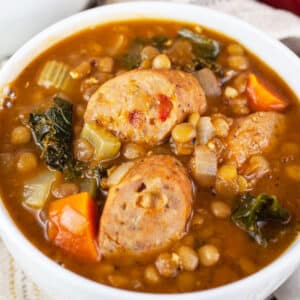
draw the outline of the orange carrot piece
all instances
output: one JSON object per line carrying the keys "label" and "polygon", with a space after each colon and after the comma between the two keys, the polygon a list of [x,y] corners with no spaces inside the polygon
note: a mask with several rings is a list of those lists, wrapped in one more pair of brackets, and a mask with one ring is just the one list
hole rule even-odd
{"label": "orange carrot piece", "polygon": [[281,99],[270,91],[261,83],[259,81],[256,76],[252,73],[250,73],[247,80],[246,91],[249,105],[252,111],[282,111],[288,106],[287,102]]}
{"label": "orange carrot piece", "polygon": [[57,246],[84,261],[100,261],[100,256],[96,241],[96,230],[97,224],[96,220],[97,216],[97,206],[87,192],[73,195],[55,201],[50,204],[48,212],[48,224],[47,228],[48,238]]}

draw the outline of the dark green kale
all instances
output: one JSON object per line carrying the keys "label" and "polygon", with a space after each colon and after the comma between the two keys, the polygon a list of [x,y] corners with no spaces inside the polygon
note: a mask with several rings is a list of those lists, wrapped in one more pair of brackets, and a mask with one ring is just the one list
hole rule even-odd
{"label": "dark green kale", "polygon": [[141,57],[140,53],[145,43],[144,39],[140,38],[139,38],[134,39],[134,40],[129,48],[128,52],[122,56],[121,61],[122,66],[129,70],[139,67],[139,66],[141,62]]}
{"label": "dark green kale", "polygon": [[160,35],[156,36],[155,36],[150,39],[150,44],[154,47],[160,50],[163,50],[165,48],[165,44],[168,40],[168,38],[164,36]]}
{"label": "dark green kale", "polygon": [[209,59],[216,59],[219,54],[220,54],[221,50],[221,44],[217,41],[198,34],[188,29],[184,28],[183,28],[177,31],[179,36],[187,39],[191,41],[193,45],[193,51],[196,57],[204,58]]}
{"label": "dark green kale", "polygon": [[44,112],[31,113],[29,117],[29,123],[36,143],[42,151],[41,158],[45,160],[47,165],[54,169],[63,172],[73,167],[72,142],[72,104],[56,96],[53,100],[53,106]]}
{"label": "dark green kale", "polygon": [[122,66],[129,70],[136,68],[140,65],[142,60],[141,57],[141,52],[144,46],[150,45],[157,48],[157,49],[162,50],[165,46],[165,42],[168,40],[167,37],[158,35],[153,37],[149,39],[140,37],[135,38],[129,48],[129,49],[126,54],[122,56],[121,61]]}
{"label": "dark green kale", "polygon": [[31,113],[29,117],[29,122],[35,142],[41,150],[41,157],[46,163],[50,167],[63,173],[66,180],[79,182],[89,179],[94,179],[98,187],[102,178],[107,176],[106,171],[101,165],[91,168],[88,164],[75,160],[72,153],[72,103],[58,97],[53,98],[53,105],[48,110],[41,112]]}
{"label": "dark green kale", "polygon": [[241,229],[245,231],[259,244],[265,247],[267,246],[269,240],[268,233],[265,229],[266,229],[268,225],[272,225],[273,227],[277,225],[283,225],[289,223],[291,217],[289,213],[286,209],[281,206],[276,196],[272,196],[267,194],[260,194],[256,197],[248,193],[247,193],[240,196],[237,203],[236,207],[232,214],[231,218],[234,223]]}

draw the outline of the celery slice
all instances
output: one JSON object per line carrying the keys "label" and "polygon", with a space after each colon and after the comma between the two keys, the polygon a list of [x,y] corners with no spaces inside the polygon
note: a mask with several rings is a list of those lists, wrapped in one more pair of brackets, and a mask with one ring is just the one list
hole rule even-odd
{"label": "celery slice", "polygon": [[45,204],[48,198],[50,191],[52,185],[56,178],[54,172],[48,171],[44,171],[37,176],[31,179],[24,184],[23,197],[24,203],[29,206],[35,208],[42,208]]}
{"label": "celery slice", "polygon": [[80,192],[87,192],[89,193],[91,197],[95,199],[97,195],[97,183],[96,179],[92,178],[88,178],[83,180],[79,183],[80,187]]}
{"label": "celery slice", "polygon": [[85,139],[92,144],[95,150],[94,155],[95,159],[99,161],[102,160],[114,158],[119,152],[121,145],[120,141],[110,132],[106,129],[93,123],[88,124],[86,123],[83,128],[81,134],[81,138]]}
{"label": "celery slice", "polygon": [[38,85],[39,85],[48,89],[50,88],[54,88],[65,92],[69,92],[71,90],[72,86],[73,80],[70,75],[70,68],[66,64],[52,60],[53,61],[48,61],[44,66],[39,76],[38,81]]}

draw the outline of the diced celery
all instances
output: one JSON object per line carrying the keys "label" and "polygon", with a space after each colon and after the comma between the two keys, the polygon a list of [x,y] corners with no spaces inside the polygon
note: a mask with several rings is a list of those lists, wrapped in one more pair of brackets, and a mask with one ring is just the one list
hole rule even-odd
{"label": "diced celery", "polygon": [[88,179],[84,179],[79,183],[80,187],[80,192],[88,192],[92,198],[96,198],[97,194],[97,182],[95,178],[86,178]]}
{"label": "diced celery", "polygon": [[49,171],[45,171],[41,173],[38,176],[31,179],[24,184],[23,197],[24,203],[29,206],[35,208],[42,208],[45,204],[48,198],[50,191],[52,185],[56,178],[54,172]]}
{"label": "diced celery", "polygon": [[67,92],[71,90],[72,86],[72,82],[73,80],[70,75],[70,70],[69,66],[63,63],[52,60],[53,61],[48,61],[44,66],[38,78],[38,85],[39,85],[48,89],[49,88],[55,88],[62,91]]}
{"label": "diced celery", "polygon": [[94,155],[96,160],[100,161],[101,160],[110,159],[115,157],[119,152],[121,145],[120,141],[110,132],[106,129],[93,123],[88,124],[86,123],[83,128],[81,134],[81,138],[85,139],[92,144],[95,150]]}

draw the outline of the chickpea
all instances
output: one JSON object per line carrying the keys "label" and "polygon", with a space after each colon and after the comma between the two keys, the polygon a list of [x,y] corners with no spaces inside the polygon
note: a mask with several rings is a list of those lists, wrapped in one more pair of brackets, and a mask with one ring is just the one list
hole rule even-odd
{"label": "chickpea", "polygon": [[188,121],[190,123],[195,127],[197,127],[199,123],[200,119],[200,114],[195,112],[193,113],[189,116]]}
{"label": "chickpea", "polygon": [[158,55],[159,55],[159,50],[156,48],[152,46],[147,46],[143,48],[141,52],[141,59],[144,60],[151,60]]}
{"label": "chickpea", "polygon": [[227,181],[231,181],[236,179],[238,174],[237,175],[237,170],[235,166],[228,164],[224,164],[224,165],[220,167],[217,173],[217,177],[222,178],[222,179]]}
{"label": "chickpea", "polygon": [[138,144],[133,143],[129,143],[125,145],[123,149],[123,156],[127,158],[128,159],[135,159],[139,157],[145,156],[146,152],[143,146],[142,146]]}
{"label": "chickpea", "polygon": [[250,110],[249,110],[247,97],[244,95],[239,95],[239,96],[232,99],[229,99],[229,104],[233,113],[237,115],[244,115],[249,114]]}
{"label": "chickpea", "polygon": [[108,276],[108,280],[112,286],[117,287],[124,288],[129,286],[129,279],[126,277],[122,275],[118,274],[112,274]]}
{"label": "chickpea", "polygon": [[107,57],[103,57],[98,60],[98,67],[99,71],[107,73],[109,73],[113,72],[114,66],[114,61],[112,57],[106,56]]}
{"label": "chickpea", "polygon": [[192,124],[190,123],[182,123],[175,126],[172,131],[172,137],[176,143],[186,143],[190,141],[194,138],[196,137],[196,130]]}
{"label": "chickpea", "polygon": [[26,173],[32,171],[37,168],[38,162],[36,155],[30,152],[25,152],[21,154],[17,162],[17,169],[19,172]]}
{"label": "chickpea", "polygon": [[233,55],[242,55],[244,54],[244,50],[242,46],[238,44],[230,44],[227,46],[227,50],[228,54]]}
{"label": "chickpea", "polygon": [[213,245],[210,245],[209,244],[202,246],[198,251],[199,259],[202,265],[207,266],[212,266],[216,264],[219,260],[220,258],[220,254],[217,248]]}
{"label": "chickpea", "polygon": [[94,154],[94,149],[92,145],[86,140],[82,138],[78,138],[80,139],[76,139],[74,143],[74,155],[77,160],[85,162],[91,160]]}
{"label": "chickpea", "polygon": [[154,266],[150,265],[145,268],[144,277],[147,282],[151,284],[156,284],[160,281],[160,277],[158,273],[156,268]]}
{"label": "chickpea", "polygon": [[199,263],[199,259],[196,252],[190,247],[186,246],[181,246],[177,251],[177,253],[179,256],[183,269],[187,271],[193,271],[197,268]]}
{"label": "chickpea", "polygon": [[226,137],[228,135],[230,127],[227,121],[222,118],[217,118],[213,120],[213,125],[215,129],[215,135],[219,137]]}
{"label": "chickpea", "polygon": [[19,145],[28,143],[31,139],[31,130],[24,126],[19,126],[14,128],[11,134],[11,143],[15,145]]}
{"label": "chickpea", "polygon": [[158,271],[163,277],[167,277],[171,278],[172,277],[176,277],[178,273],[180,264],[179,256],[177,254],[173,253],[169,253],[165,252],[167,253],[161,253],[157,258],[155,262],[155,265]]}
{"label": "chickpea", "polygon": [[68,196],[71,195],[79,193],[79,188],[76,184],[72,183],[64,183],[52,189],[52,193],[55,198],[63,198]]}
{"label": "chickpea", "polygon": [[221,201],[213,201],[211,204],[211,210],[214,215],[218,218],[227,218],[229,217],[231,213],[231,209],[229,205]]}
{"label": "chickpea", "polygon": [[230,86],[227,86],[224,91],[224,94],[225,98],[230,99],[237,97],[239,93],[236,89]]}
{"label": "chickpea", "polygon": [[229,56],[227,59],[228,65],[229,67],[238,70],[244,70],[248,69],[249,65],[249,61],[248,60],[245,56],[241,55],[232,55],[234,56]]}
{"label": "chickpea", "polygon": [[233,83],[234,87],[239,93],[243,93],[244,92],[246,88],[247,78],[248,78],[246,73],[243,73],[239,75],[234,79]]}
{"label": "chickpea", "polygon": [[91,71],[91,66],[90,62],[86,61],[84,61],[70,71],[70,76],[74,79],[81,79],[88,75]]}
{"label": "chickpea", "polygon": [[171,62],[168,56],[164,54],[159,54],[153,59],[152,66],[155,69],[170,69],[171,67]]}
{"label": "chickpea", "polygon": [[238,185],[239,187],[239,191],[242,192],[246,192],[248,189],[248,183],[245,177],[244,177],[240,175],[238,175],[237,180]]}

